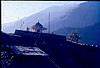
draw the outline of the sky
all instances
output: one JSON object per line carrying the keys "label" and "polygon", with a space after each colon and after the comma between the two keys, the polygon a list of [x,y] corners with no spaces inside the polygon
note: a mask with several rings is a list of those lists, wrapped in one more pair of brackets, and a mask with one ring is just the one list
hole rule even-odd
{"label": "sky", "polygon": [[2,19],[1,20],[2,24],[6,23],[10,23],[20,19],[31,15],[39,12],[49,7],[53,6],[57,6],[58,5],[59,6],[64,5],[68,5],[68,4],[72,5],[79,4],[85,1],[1,1],[1,17]]}

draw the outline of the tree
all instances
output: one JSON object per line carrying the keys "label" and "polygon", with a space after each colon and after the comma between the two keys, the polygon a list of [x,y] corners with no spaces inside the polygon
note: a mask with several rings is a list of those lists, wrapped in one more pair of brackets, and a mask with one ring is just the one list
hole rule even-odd
{"label": "tree", "polygon": [[29,27],[27,27],[26,30],[29,31]]}
{"label": "tree", "polygon": [[75,42],[79,42],[80,38],[79,34],[75,32],[73,32],[69,35],[68,39]]}

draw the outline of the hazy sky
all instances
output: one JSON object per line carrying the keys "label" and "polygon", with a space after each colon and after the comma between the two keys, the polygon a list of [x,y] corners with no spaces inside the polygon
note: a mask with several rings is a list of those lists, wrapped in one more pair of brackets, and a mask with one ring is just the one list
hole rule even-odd
{"label": "hazy sky", "polygon": [[4,23],[7,23],[15,21],[24,17],[26,17],[32,14],[34,14],[51,6],[58,5],[63,5],[72,4],[70,5],[78,4],[83,2],[85,1],[2,1],[1,4],[1,9],[2,11],[1,12],[2,16],[1,14],[2,18],[1,16],[2,20],[1,18],[2,22],[1,20],[2,24]]}

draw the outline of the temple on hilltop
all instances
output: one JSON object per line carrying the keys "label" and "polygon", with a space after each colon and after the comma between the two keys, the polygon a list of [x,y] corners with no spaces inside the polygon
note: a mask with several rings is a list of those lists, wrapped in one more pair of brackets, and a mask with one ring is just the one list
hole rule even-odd
{"label": "temple on hilltop", "polygon": [[32,31],[35,32],[42,33],[43,30],[47,30],[48,29],[42,26],[44,25],[40,24],[39,20],[35,25],[32,26]]}

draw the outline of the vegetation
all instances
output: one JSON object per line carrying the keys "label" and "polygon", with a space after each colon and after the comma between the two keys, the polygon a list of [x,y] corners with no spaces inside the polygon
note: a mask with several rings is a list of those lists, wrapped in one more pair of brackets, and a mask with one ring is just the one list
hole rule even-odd
{"label": "vegetation", "polygon": [[74,41],[75,42],[79,42],[80,38],[79,34],[75,32],[71,32],[73,33],[69,34],[68,40]]}

